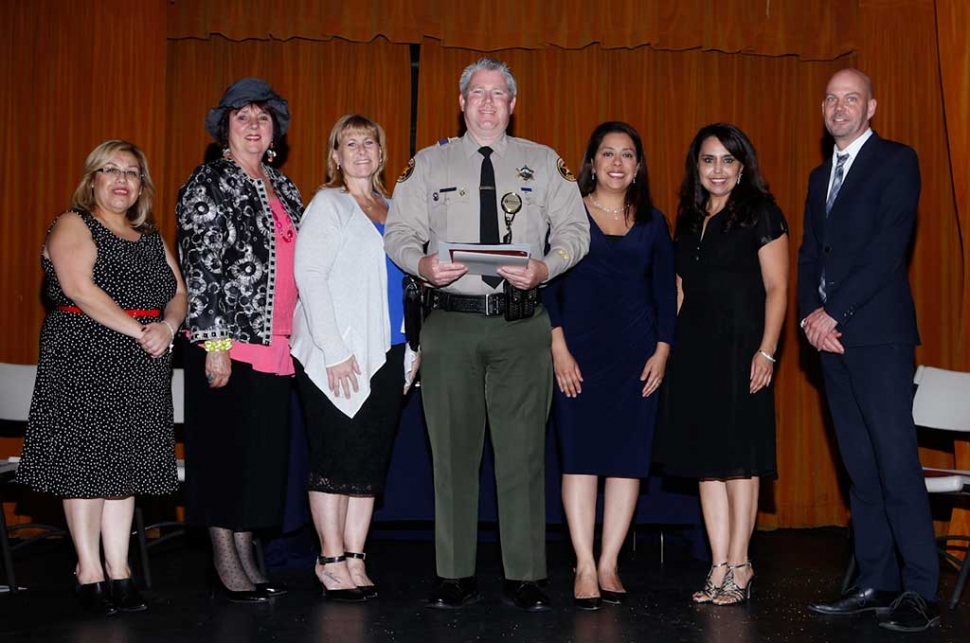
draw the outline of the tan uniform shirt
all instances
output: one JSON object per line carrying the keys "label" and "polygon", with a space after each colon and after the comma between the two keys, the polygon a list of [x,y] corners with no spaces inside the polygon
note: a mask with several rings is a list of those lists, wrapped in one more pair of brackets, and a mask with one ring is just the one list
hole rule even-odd
{"label": "tan uniform shirt", "polygon": [[[418,262],[424,255],[436,253],[439,240],[455,243],[478,243],[480,235],[480,202],[479,189],[483,157],[478,151],[481,145],[467,132],[463,137],[448,139],[418,152],[398,180],[385,228],[385,249],[390,258],[405,271],[418,276]],[[522,199],[522,207],[515,215],[512,225],[512,244],[530,244],[532,258],[546,262],[550,280],[573,266],[587,253],[589,245],[589,227],[584,205],[575,179],[555,151],[543,145],[504,135],[492,144],[500,240],[506,234],[505,215],[500,205],[503,195],[514,192]],[[468,295],[481,295],[498,291],[483,282],[480,275],[466,275],[444,288],[449,292]],[[545,253],[547,234],[550,250]]]}

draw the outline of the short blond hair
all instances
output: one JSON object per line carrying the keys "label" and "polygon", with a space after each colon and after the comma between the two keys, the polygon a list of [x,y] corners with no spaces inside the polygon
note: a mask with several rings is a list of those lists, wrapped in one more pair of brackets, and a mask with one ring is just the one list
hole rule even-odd
{"label": "short blond hair", "polygon": [[91,151],[86,159],[81,180],[72,196],[72,207],[93,213],[97,206],[95,201],[93,188],[96,172],[103,168],[113,155],[120,152],[130,153],[136,158],[141,174],[140,195],[126,214],[130,226],[141,233],[153,232],[156,228],[152,208],[155,191],[155,186],[150,174],[146,157],[143,151],[133,143],[118,139],[112,139],[103,142]]}

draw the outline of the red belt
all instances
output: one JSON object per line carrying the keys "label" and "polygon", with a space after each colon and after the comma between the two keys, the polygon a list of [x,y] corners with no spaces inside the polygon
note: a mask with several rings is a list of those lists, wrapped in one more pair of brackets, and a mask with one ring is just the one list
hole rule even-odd
{"label": "red belt", "polygon": [[[161,317],[161,309],[125,309],[124,312],[133,317]],[[73,306],[58,306],[57,309],[64,312],[75,313],[84,313],[80,308]]]}

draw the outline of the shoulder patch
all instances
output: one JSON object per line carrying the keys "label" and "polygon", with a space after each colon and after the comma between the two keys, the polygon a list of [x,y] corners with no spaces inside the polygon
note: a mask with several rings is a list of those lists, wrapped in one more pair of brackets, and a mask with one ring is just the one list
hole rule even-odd
{"label": "shoulder patch", "polygon": [[560,156],[557,161],[557,168],[559,173],[562,177],[564,179],[571,182],[576,182],[577,179],[575,177],[568,168],[563,160]]}
{"label": "shoulder patch", "polygon": [[415,163],[413,156],[408,162],[405,170],[401,173],[397,179],[397,183],[402,183],[409,179],[413,173],[415,165]]}

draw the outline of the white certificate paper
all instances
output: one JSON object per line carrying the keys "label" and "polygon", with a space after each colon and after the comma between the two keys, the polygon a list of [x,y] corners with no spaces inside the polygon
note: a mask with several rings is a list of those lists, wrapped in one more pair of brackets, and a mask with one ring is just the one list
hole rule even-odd
{"label": "white certificate paper", "polygon": [[469,274],[491,276],[499,276],[496,269],[502,266],[518,266],[527,265],[531,254],[531,247],[527,244],[502,244],[494,245],[470,243],[451,243],[439,241],[438,246],[439,262],[461,263],[467,266]]}

